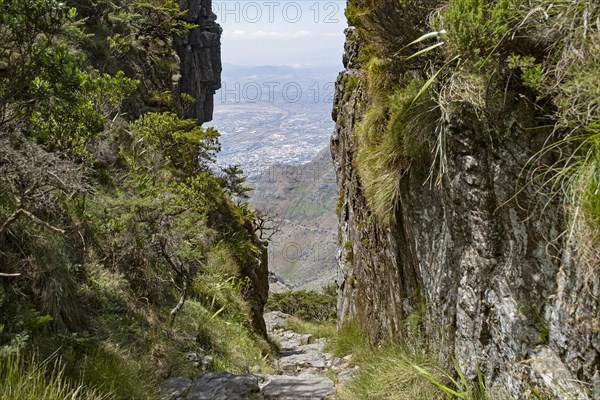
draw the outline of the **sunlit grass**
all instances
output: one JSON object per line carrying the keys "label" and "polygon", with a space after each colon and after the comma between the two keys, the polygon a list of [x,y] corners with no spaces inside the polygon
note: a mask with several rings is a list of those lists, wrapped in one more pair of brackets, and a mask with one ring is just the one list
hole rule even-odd
{"label": "sunlit grass", "polygon": [[95,389],[80,382],[70,382],[65,375],[64,366],[57,357],[52,357],[43,361],[38,360],[36,356],[25,358],[22,354],[14,353],[0,358],[0,398],[4,400],[60,400],[64,399],[77,400],[111,400],[117,398],[108,391]]}

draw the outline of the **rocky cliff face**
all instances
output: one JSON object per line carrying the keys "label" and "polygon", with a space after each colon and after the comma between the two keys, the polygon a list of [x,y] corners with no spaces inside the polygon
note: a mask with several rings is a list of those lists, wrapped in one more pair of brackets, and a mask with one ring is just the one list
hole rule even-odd
{"label": "rocky cliff face", "polygon": [[339,230],[341,236],[338,257],[338,305],[339,325],[353,319],[374,342],[407,334],[406,317],[420,313],[427,339],[441,347],[446,357],[454,356],[463,371],[473,379],[480,367],[489,385],[508,390],[516,398],[524,398],[531,388],[561,398],[600,399],[600,323],[599,306],[600,291],[598,275],[587,276],[566,244],[564,219],[557,199],[549,200],[537,196],[534,185],[527,185],[523,178],[524,170],[532,156],[541,149],[548,136],[548,131],[523,132],[518,122],[537,116],[532,106],[517,96],[510,96],[500,121],[493,126],[482,122],[468,105],[458,106],[443,114],[438,123],[444,125],[447,165],[440,185],[433,184],[428,178],[432,159],[414,164],[402,177],[394,221],[388,224],[378,223],[369,210],[356,164],[357,142],[354,129],[363,112],[367,96],[361,85],[347,89],[350,78],[365,73],[357,64],[359,42],[354,28],[348,28],[344,62],[345,69],[338,78],[333,115],[336,125],[331,141],[341,203]]}
{"label": "rocky cliff face", "polygon": [[211,9],[212,0],[180,0],[180,8],[188,10],[185,20],[198,26],[176,40],[175,46],[180,60],[180,74],[174,78],[175,94],[186,93],[192,96],[195,101],[188,105],[185,100],[179,106],[186,117],[195,119],[200,123],[212,120],[214,102],[213,95],[221,86],[221,74],[222,70],[220,48],[220,38],[222,31],[221,27],[215,22],[216,16]]}
{"label": "rocky cliff face", "polygon": [[[187,10],[184,18],[189,22],[198,26],[175,40],[175,47],[179,57],[180,73],[173,78],[173,82],[175,98],[179,100],[178,109],[185,117],[194,119],[200,124],[212,120],[214,103],[213,98],[214,94],[221,86],[221,75],[222,69],[220,40],[222,29],[216,22],[216,16],[211,10],[212,0],[180,0],[180,8]],[[253,326],[256,331],[266,335],[266,329],[263,317],[263,310],[268,294],[268,255],[265,245],[256,239],[256,246],[261,252],[252,263],[243,266],[241,273],[249,279],[251,284],[246,296],[251,308]],[[191,104],[180,96],[184,93],[191,95],[195,101]]]}

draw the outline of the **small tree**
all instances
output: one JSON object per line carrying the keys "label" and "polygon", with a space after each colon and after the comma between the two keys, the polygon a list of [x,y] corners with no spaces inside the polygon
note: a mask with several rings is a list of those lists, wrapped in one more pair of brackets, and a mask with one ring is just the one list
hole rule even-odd
{"label": "small tree", "polygon": [[249,187],[244,186],[246,178],[242,169],[239,165],[230,165],[226,167],[221,168],[222,174],[219,179],[223,188],[229,195],[237,197],[241,199],[248,199],[249,197],[247,193],[253,189]]}
{"label": "small tree", "polygon": [[260,240],[265,241],[271,241],[274,235],[281,231],[282,220],[275,214],[271,214],[266,211],[262,210],[255,210],[255,218],[253,224],[253,232],[257,235]]}

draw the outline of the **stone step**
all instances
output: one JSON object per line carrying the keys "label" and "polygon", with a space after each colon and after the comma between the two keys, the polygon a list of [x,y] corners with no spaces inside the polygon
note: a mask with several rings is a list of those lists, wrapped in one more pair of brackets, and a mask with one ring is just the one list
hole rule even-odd
{"label": "stone step", "polygon": [[278,376],[271,376],[267,384],[262,387],[261,392],[265,400],[322,400],[333,394],[335,390],[333,381],[329,378],[311,375],[309,376],[287,376],[282,375]]}
{"label": "stone step", "polygon": [[160,393],[160,400],[248,400],[253,399],[276,400],[325,400],[335,392],[334,383],[329,378],[308,374],[298,376],[276,375],[235,375],[225,372],[216,372],[199,375],[193,380],[185,377],[179,377],[170,379],[165,382]]}

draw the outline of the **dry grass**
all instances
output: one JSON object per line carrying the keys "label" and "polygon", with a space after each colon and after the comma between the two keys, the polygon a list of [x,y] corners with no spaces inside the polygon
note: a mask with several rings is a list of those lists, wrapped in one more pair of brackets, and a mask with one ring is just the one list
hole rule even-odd
{"label": "dry grass", "polygon": [[598,67],[600,63],[600,4],[581,0],[555,3],[548,0],[535,0],[515,31],[521,35],[532,34],[543,26],[550,40],[548,53],[543,61],[544,69],[538,89],[542,95],[552,99],[555,109],[552,115],[555,124],[554,131],[562,140],[552,143],[539,154],[543,155],[550,151],[566,155],[547,172],[545,181],[552,194],[563,197],[568,218],[567,240],[576,250],[589,281],[600,268],[600,163],[600,86],[598,82]]}
{"label": "dry grass", "polygon": [[376,101],[368,107],[355,129],[358,145],[356,165],[364,186],[368,205],[380,223],[388,223],[394,220],[396,207],[399,199],[401,178],[415,161],[422,161],[426,149],[430,148],[435,136],[435,124],[438,113],[426,94],[416,101],[415,100],[424,84],[420,79],[414,79],[405,84],[394,88],[385,101]]}

